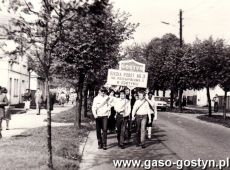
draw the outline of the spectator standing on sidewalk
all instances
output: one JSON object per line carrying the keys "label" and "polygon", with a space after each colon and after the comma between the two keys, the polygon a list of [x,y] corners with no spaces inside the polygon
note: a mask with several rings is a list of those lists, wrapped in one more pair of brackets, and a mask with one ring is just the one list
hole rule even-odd
{"label": "spectator standing on sidewalk", "polygon": [[145,133],[147,121],[147,118],[149,118],[149,124],[151,121],[151,117],[149,105],[146,99],[145,98],[145,91],[143,90],[138,92],[139,100],[136,101],[133,107],[132,114],[132,120],[134,120],[136,116],[136,145],[137,147],[142,146],[140,147],[145,148]]}
{"label": "spectator standing on sidewalk", "polygon": [[43,99],[42,94],[42,93],[39,88],[38,88],[35,94],[35,101],[36,105],[37,115],[40,115],[40,112]]}
{"label": "spectator standing on sidewalk", "polygon": [[219,104],[219,98],[217,93],[213,99],[214,105],[214,112],[218,112]]}
{"label": "spectator standing on sidewalk", "polygon": [[109,101],[110,98],[108,97],[106,88],[105,87],[101,87],[99,91],[99,94],[94,98],[92,106],[92,112],[96,121],[96,129],[98,144],[98,149],[102,149],[102,147],[105,151],[107,148],[107,134],[108,122],[108,118],[110,115],[110,111],[111,107]]}
{"label": "spectator standing on sidewalk", "polygon": [[77,93],[75,92],[71,92],[70,96],[70,100],[73,105],[76,101],[77,95]]}
{"label": "spectator standing on sidewalk", "polygon": [[[11,119],[11,112],[9,108],[10,108],[9,103],[9,101],[5,107],[5,114],[4,118],[6,121],[6,130],[9,130],[9,122]],[[7,89],[3,87],[2,90],[2,92],[5,96],[8,102],[8,100],[7,96],[8,90]]]}
{"label": "spectator standing on sidewalk", "polygon": [[62,91],[60,95],[60,103],[63,107],[66,100],[66,96],[64,92]]}
{"label": "spectator standing on sidewalk", "polygon": [[151,117],[151,121],[149,123],[149,118],[147,122],[148,122],[146,126],[147,127],[148,137],[150,139],[151,139],[151,135],[153,123],[154,122],[152,121],[157,119],[157,107],[155,101],[155,95],[154,97],[153,92],[150,91],[148,94],[147,98],[146,96],[146,100],[147,100],[149,104]]}
{"label": "spectator standing on sidewalk", "polygon": [[24,101],[25,105],[24,108],[26,111],[27,112],[30,108],[30,104],[32,99],[32,95],[31,94],[30,89],[26,89],[26,92],[23,96]]}
{"label": "spectator standing on sidewalk", "polygon": [[2,127],[2,120],[4,119],[5,115],[5,106],[9,105],[8,104],[8,100],[5,94],[1,92],[3,92],[3,90],[1,86],[0,88],[0,138],[2,138],[2,133],[1,135]]}
{"label": "spectator standing on sidewalk", "polygon": [[114,101],[113,105],[116,112],[116,116],[117,134],[118,146],[122,148],[120,149],[124,149],[125,134],[126,126],[129,120],[129,116],[131,111],[131,107],[130,100],[126,99],[125,91],[120,91],[120,98]]}

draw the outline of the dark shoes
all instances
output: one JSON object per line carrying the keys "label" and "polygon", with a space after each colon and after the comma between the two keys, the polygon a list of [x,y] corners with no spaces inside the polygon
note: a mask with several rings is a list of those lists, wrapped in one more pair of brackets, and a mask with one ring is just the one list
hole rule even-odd
{"label": "dark shoes", "polygon": [[107,146],[102,144],[98,144],[98,149],[100,149],[107,150]]}
{"label": "dark shoes", "polygon": [[122,149],[125,149],[125,146],[124,145],[120,145],[121,150]]}
{"label": "dark shoes", "polygon": [[147,147],[145,145],[141,145],[141,146],[143,149]]}
{"label": "dark shoes", "polygon": [[38,115],[40,115],[40,113],[35,114]]}

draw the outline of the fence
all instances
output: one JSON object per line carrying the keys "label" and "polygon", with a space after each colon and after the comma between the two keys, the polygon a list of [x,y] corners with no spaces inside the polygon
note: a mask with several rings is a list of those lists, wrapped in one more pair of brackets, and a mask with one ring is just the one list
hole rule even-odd
{"label": "fence", "polygon": [[[224,96],[218,96],[219,98],[219,108],[223,108],[224,104]],[[226,106],[227,110],[229,110],[230,112],[230,96],[227,96]]]}

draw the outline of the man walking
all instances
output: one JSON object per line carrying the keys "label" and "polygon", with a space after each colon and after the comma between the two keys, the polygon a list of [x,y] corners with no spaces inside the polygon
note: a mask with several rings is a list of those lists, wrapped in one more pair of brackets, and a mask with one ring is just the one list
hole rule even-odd
{"label": "man walking", "polygon": [[125,131],[128,120],[129,122],[129,117],[131,110],[130,100],[126,99],[125,91],[120,91],[120,98],[116,100],[115,100],[114,104],[114,108],[116,112],[116,116],[117,134],[118,146],[122,148],[120,149],[124,149]]}
{"label": "man walking", "polygon": [[37,115],[40,115],[41,105],[43,100],[42,97],[42,93],[39,88],[38,88],[35,94],[35,101],[36,105]]}
{"label": "man walking", "polygon": [[136,101],[133,107],[132,114],[132,120],[134,120],[136,116],[136,127],[137,125],[136,134],[136,145],[137,147],[142,146],[140,147],[145,148],[145,131],[147,122],[147,118],[149,118],[149,123],[151,122],[151,118],[149,104],[145,98],[145,91],[143,90],[144,91],[139,91],[138,96],[139,96],[139,100]]}
{"label": "man walking", "polygon": [[102,147],[105,151],[107,148],[107,132],[108,122],[108,118],[110,115],[110,111],[111,107],[109,103],[109,98],[107,94],[106,95],[107,91],[105,87],[101,87],[100,91],[99,89],[99,94],[94,98],[92,108],[92,112],[96,121],[96,129],[98,144],[98,149],[102,149]]}

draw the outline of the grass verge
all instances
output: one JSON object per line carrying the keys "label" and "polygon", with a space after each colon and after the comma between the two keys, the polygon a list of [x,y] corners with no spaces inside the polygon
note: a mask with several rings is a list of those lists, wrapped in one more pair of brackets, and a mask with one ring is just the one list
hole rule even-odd
{"label": "grass verge", "polygon": [[[0,146],[0,170],[25,170],[30,169],[39,170],[44,170],[48,169],[46,165],[47,157],[47,144],[46,135],[47,137],[46,127],[31,129],[19,135],[14,136],[8,139],[5,138],[1,139]],[[81,153],[79,153],[79,146],[85,142],[86,137],[91,129],[88,127],[84,127],[81,129],[76,131],[73,126],[65,126],[63,127],[53,127],[52,130],[53,157],[53,162],[55,170],[74,170],[78,169],[79,163],[81,159]]]}
{"label": "grass verge", "polygon": [[230,128],[230,117],[226,117],[226,119],[223,118],[223,115],[214,115],[210,116],[206,115],[201,115],[197,117],[199,119],[204,121],[213,123],[217,124]]}
{"label": "grass verge", "polygon": [[[48,159],[47,153],[47,131],[46,127],[41,127],[39,128],[30,129],[24,132],[19,135],[14,136],[10,138],[4,138],[0,140],[0,170],[32,170],[48,170],[46,163]],[[85,119],[81,129],[76,130],[74,126],[70,126],[52,127],[52,136],[53,158],[54,170],[76,170],[78,169],[82,154],[80,152],[79,145],[83,146],[88,135],[88,132],[93,129],[93,127],[89,118]],[[64,123],[74,121],[74,108],[60,113],[54,116],[54,119]]]}
{"label": "grass verge", "polygon": [[[52,117],[52,122],[67,123],[73,123],[75,120],[76,110],[76,106],[73,106],[72,108],[66,111],[61,112],[56,114]],[[88,112],[88,117],[86,117],[86,118],[82,116],[82,122],[85,123],[90,123],[90,124],[94,122],[93,119],[93,115]]]}

